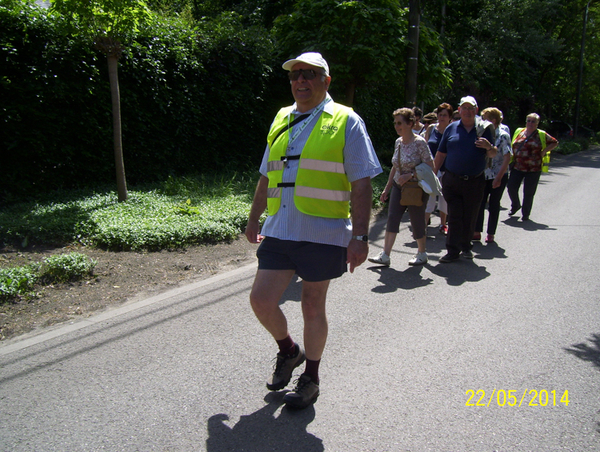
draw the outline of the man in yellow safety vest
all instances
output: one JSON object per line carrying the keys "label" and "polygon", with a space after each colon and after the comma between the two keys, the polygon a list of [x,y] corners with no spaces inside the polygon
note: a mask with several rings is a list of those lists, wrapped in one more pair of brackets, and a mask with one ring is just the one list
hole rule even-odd
{"label": "man in yellow safety vest", "polygon": [[[285,388],[291,380],[294,369],[306,361],[306,368],[297,381],[295,389],[284,396],[284,402],[292,408],[304,408],[314,403],[319,395],[319,365],[327,338],[326,295],[331,279],[342,276],[349,263],[351,272],[365,261],[368,254],[368,231],[372,198],[371,178],[382,172],[381,168],[362,119],[349,108],[334,102],[327,91],[331,82],[328,64],[318,52],[308,52],[285,62],[282,69],[288,70],[294,104],[279,111],[271,127],[245,234],[250,243],[260,243],[257,253],[259,265],[250,296],[251,305],[257,318],[278,344],[279,350],[273,374],[267,381],[267,389],[275,391]],[[302,279],[302,311],[304,322],[304,348],[292,339],[286,318],[278,303],[294,274]],[[266,209],[268,215],[261,229],[259,219]]]}

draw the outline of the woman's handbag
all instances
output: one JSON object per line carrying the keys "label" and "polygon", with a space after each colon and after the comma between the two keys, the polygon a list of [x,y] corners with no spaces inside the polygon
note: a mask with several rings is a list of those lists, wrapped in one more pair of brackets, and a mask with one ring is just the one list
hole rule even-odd
{"label": "woman's handbag", "polygon": [[419,186],[417,181],[409,181],[401,186],[401,195],[400,204],[403,206],[423,206],[423,189]]}

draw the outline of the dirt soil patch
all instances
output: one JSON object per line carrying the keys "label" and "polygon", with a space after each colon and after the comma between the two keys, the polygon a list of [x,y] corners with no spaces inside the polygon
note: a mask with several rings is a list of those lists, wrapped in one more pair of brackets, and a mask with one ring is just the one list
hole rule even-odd
{"label": "dirt soil patch", "polygon": [[9,268],[42,261],[44,257],[77,251],[97,261],[93,276],[81,281],[36,287],[37,297],[0,305],[0,340],[6,340],[27,333],[36,333],[46,327],[90,316],[103,310],[132,301],[149,297],[182,285],[194,282],[251,263],[255,258],[256,245],[250,244],[243,235],[231,243],[191,247],[181,250],[153,252],[113,252],[79,246],[71,246],[51,249],[34,247],[23,250],[8,247],[0,248],[0,268]]}

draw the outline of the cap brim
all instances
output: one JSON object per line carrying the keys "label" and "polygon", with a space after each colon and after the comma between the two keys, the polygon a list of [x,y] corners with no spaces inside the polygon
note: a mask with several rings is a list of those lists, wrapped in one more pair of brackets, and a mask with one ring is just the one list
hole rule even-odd
{"label": "cap brim", "polygon": [[293,60],[289,60],[283,63],[282,67],[284,70],[291,71],[294,65],[300,62],[304,62],[302,60],[296,59],[291,59]]}

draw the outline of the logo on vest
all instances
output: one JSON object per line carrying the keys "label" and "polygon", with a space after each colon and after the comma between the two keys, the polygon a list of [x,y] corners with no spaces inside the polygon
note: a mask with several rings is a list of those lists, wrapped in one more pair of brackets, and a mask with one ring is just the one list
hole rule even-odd
{"label": "logo on vest", "polygon": [[334,125],[323,125],[321,128],[321,133],[324,135],[332,135],[334,134],[338,131],[338,127]]}

